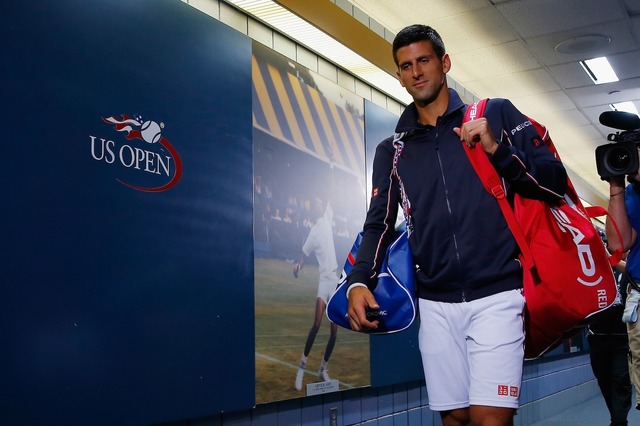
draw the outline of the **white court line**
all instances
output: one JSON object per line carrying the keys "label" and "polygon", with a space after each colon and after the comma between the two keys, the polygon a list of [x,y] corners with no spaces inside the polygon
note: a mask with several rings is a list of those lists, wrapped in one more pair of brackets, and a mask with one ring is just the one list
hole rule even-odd
{"label": "white court line", "polygon": [[[256,352],[254,356],[276,363],[289,367],[297,371],[299,366],[297,364],[293,364],[289,362],[286,362],[281,360],[262,353]],[[339,381],[340,386],[343,386],[348,389],[352,389],[357,386]],[[317,372],[313,373],[305,369],[305,374],[310,374],[317,377]]]}

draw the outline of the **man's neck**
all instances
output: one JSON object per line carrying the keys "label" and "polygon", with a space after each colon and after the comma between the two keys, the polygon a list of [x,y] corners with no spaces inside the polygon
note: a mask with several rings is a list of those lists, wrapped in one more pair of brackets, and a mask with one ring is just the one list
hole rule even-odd
{"label": "man's neck", "polygon": [[416,101],[415,103],[418,114],[418,120],[420,124],[427,125],[436,126],[437,119],[445,113],[448,107],[449,101],[449,93],[445,84],[440,92],[437,98],[431,102],[428,103]]}

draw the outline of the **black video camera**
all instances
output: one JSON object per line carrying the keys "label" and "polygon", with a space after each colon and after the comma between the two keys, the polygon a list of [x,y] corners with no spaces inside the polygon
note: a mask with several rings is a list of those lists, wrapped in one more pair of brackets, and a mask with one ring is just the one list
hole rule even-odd
{"label": "black video camera", "polygon": [[630,175],[636,175],[640,166],[640,158],[638,150],[638,146],[640,146],[640,118],[636,114],[620,111],[608,111],[602,113],[599,118],[600,123],[606,126],[618,129],[623,131],[608,135],[607,140],[615,142],[613,143],[600,146],[595,151],[597,171],[602,180],[606,180],[611,177]]}

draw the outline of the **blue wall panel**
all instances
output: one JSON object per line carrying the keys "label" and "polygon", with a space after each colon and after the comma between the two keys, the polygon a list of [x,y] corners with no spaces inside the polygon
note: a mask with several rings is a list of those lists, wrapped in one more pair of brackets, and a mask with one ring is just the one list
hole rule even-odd
{"label": "blue wall panel", "polygon": [[[2,337],[0,395],[0,424],[137,425],[249,408],[254,402],[251,86],[251,40],[177,0],[72,0],[24,2],[9,0],[0,5],[0,106],[3,218],[0,265],[0,333]],[[109,116],[123,124],[106,123]]]}

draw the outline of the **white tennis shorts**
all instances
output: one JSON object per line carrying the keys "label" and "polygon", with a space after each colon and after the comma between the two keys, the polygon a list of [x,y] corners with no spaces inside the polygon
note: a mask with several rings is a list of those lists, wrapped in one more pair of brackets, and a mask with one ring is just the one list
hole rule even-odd
{"label": "white tennis shorts", "polygon": [[510,408],[517,408],[521,386],[524,357],[524,330],[523,313],[525,301],[521,290],[511,290],[470,302],[456,303],[445,303],[419,299],[420,319],[419,342],[430,406],[433,411],[446,411],[475,405]]}
{"label": "white tennis shorts", "polygon": [[317,297],[323,299],[327,304],[330,297],[336,289],[339,278],[337,276],[335,271],[331,271],[331,272],[323,274],[319,276],[319,282],[317,294]]}

